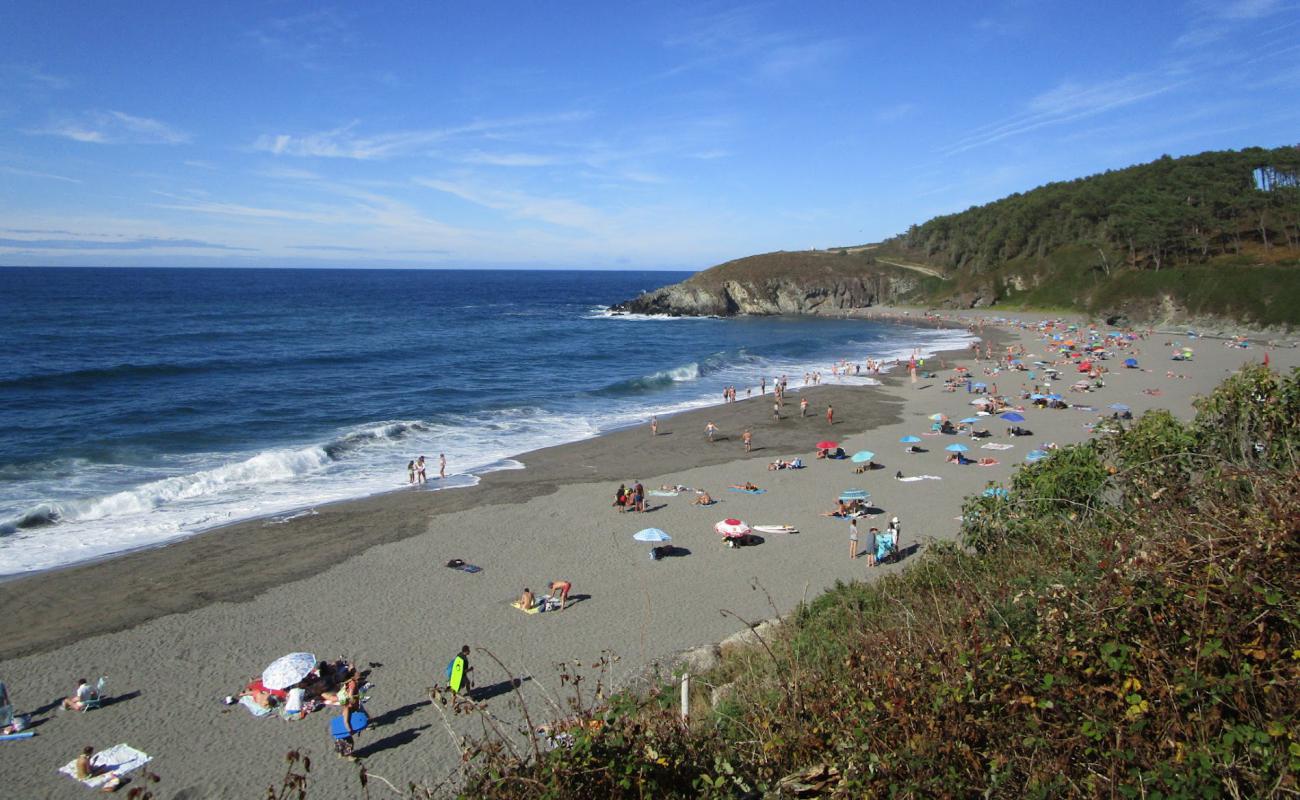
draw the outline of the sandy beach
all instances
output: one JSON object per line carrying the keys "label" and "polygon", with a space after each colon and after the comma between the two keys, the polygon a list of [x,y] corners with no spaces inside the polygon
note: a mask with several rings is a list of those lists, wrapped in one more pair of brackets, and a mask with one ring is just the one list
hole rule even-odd
{"label": "sandy beach", "polygon": [[[89,791],[56,771],[87,744],[103,749],[123,741],[151,755],[161,798],[259,797],[284,774],[283,754],[296,748],[313,754],[310,798],[356,797],[355,766],[335,758],[325,728],[334,711],[315,712],[302,721],[257,718],[220,702],[276,657],[299,649],[374,665],[368,709],[376,722],[357,742],[369,770],[399,786],[454,777],[459,756],[454,735],[481,732],[473,717],[442,718],[430,705],[427,691],[462,644],[488,649],[508,667],[509,675],[481,654],[472,656],[477,684],[499,694],[487,703],[492,714],[511,725],[520,719],[503,682],[516,677],[534,715],[544,716],[562,701],[556,663],[617,654],[616,682],[691,647],[718,641],[741,628],[736,616],[755,621],[783,613],[832,584],[906,569],[911,559],[877,568],[847,558],[848,524],[821,516],[842,489],[865,488],[883,515],[859,522],[862,530],[899,516],[904,547],[957,536],[962,498],[1007,478],[1035,447],[1081,441],[1112,402],[1127,404],[1135,415],[1156,407],[1189,418],[1192,402],[1245,362],[1259,362],[1267,351],[1276,370],[1300,366],[1300,349],[1228,346],[1223,341],[1156,334],[1106,362],[1105,388],[1085,394],[1066,391],[1079,376],[1067,367],[1052,389],[1093,410],[1026,410],[1028,437],[1009,438],[1003,420],[989,419],[990,439],[928,435],[933,412],[957,419],[973,413],[966,391],[942,391],[957,362],[1013,398],[1034,384],[1025,371],[983,376],[989,362],[972,362],[967,351],[926,362],[939,376],[913,383],[896,373],[876,387],[819,386],[790,393],[781,420],[772,420],[771,395],[662,418],[657,438],[644,426],[528,454],[523,469],[491,473],[475,488],[441,492],[405,491],[319,508],[318,513],[278,524],[256,519],[153,550],[0,584],[0,673],[19,712],[36,714],[33,738],[1,743],[0,780],[6,796],[72,798]],[[707,509],[691,505],[694,494],[648,498],[648,514],[621,513],[610,507],[617,484],[639,480],[649,489],[678,484],[705,489],[721,502]],[[525,615],[508,604],[526,586],[541,594],[550,580],[572,580],[574,602],[565,612]],[[711,527],[726,516],[757,524],[792,524],[800,533],[766,535],[758,546],[726,549]],[[80,677],[107,676],[109,704],[88,714],[52,711]],[[983,333],[996,349],[1023,345],[1028,361],[1053,358],[1037,331],[989,324]],[[830,437],[848,452],[870,448],[884,468],[856,475],[850,462],[814,460],[814,443]],[[631,534],[650,525],[670,532],[680,555],[653,562]],[[945,464],[944,446],[959,441],[1000,464],[988,467]],[[803,470],[768,471],[769,461],[799,456],[808,464]],[[1195,347],[1195,361],[1170,361],[1173,343]],[[927,453],[905,454],[899,438],[920,435]],[[454,557],[484,568],[476,575],[445,568]],[[767,490],[757,495],[729,492],[726,486],[749,481]],[[754,452],[743,452],[741,431],[753,429]],[[713,444],[703,434],[710,420],[722,431]],[[809,398],[809,417],[799,416],[799,398]],[[897,474],[940,478],[898,482]],[[1131,354],[1143,369],[1120,368]],[[835,425],[826,422],[827,404],[835,407]]]}

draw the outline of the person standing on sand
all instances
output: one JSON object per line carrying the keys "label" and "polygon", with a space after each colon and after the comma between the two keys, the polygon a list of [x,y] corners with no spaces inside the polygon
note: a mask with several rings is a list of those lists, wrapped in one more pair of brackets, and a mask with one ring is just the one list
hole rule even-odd
{"label": "person standing on sand", "polygon": [[706,426],[706,432],[708,439],[711,443],[714,442],[715,435],[718,431],[717,426],[711,421],[709,421]]}
{"label": "person standing on sand", "polygon": [[446,671],[449,687],[453,693],[460,694],[463,690],[467,692],[472,686],[470,675],[473,668],[469,664],[470,647],[464,644],[459,652],[449,663]]}
{"label": "person standing on sand", "polygon": [[859,542],[859,537],[856,519],[851,519],[849,525],[849,544],[850,560],[856,560]]}
{"label": "person standing on sand", "polygon": [[745,453],[751,452],[752,444],[752,433],[750,429],[745,429],[742,435],[742,440],[744,447]]}
{"label": "person standing on sand", "polygon": [[801,418],[806,417],[809,403],[807,397],[802,397],[800,403],[800,414]]}
{"label": "person standing on sand", "polygon": [[778,421],[781,419],[780,414],[780,406],[779,402],[773,404],[773,417],[774,421]]}
{"label": "person standing on sand", "polygon": [[439,460],[439,478],[441,479],[446,477],[445,471],[446,469],[446,460],[445,453],[440,453]]}
{"label": "person standing on sand", "polygon": [[828,424],[832,425],[834,424],[833,417],[833,408],[829,403],[826,412],[826,417]]}
{"label": "person standing on sand", "polygon": [[658,427],[657,422],[657,416],[652,416],[650,422],[650,429],[653,436],[657,436],[657,431]]}
{"label": "person standing on sand", "polygon": [[415,484],[415,460],[408,461],[408,484]]}
{"label": "person standing on sand", "polygon": [[643,486],[638,479],[633,486],[633,497],[634,507],[637,512],[645,512],[645,491]]}

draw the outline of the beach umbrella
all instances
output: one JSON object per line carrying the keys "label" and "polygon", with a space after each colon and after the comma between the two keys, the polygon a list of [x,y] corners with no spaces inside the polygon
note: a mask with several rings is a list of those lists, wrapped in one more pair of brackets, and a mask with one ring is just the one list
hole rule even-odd
{"label": "beach umbrella", "polygon": [[864,500],[868,499],[870,495],[866,490],[860,489],[849,489],[841,492],[839,498],[840,501],[860,500]]}
{"label": "beach umbrella", "polygon": [[1039,393],[1034,393],[1030,395],[1030,399],[1035,401],[1037,400],[1044,399],[1042,400],[1048,399],[1046,395]]}
{"label": "beach umbrella", "polygon": [[1006,412],[1000,415],[999,415],[1001,419],[1013,422],[1022,422],[1026,420],[1021,414],[1014,412]]}
{"label": "beach umbrella", "polygon": [[665,532],[657,528],[646,528],[634,534],[633,539],[637,541],[646,542],[667,542],[671,541],[671,537]]}
{"label": "beach umbrella", "polygon": [[874,457],[874,452],[867,450],[862,450],[852,455],[851,460],[856,463],[870,462]]}
{"label": "beach umbrella", "polygon": [[314,654],[306,652],[296,652],[285,655],[271,663],[262,673],[262,683],[268,690],[284,690],[302,681],[315,667],[318,661]]}
{"label": "beach umbrella", "polygon": [[902,437],[901,437],[899,441],[906,444],[914,444],[919,443],[922,441],[919,437],[912,435],[907,435]]}
{"label": "beach umbrella", "polygon": [[1124,360],[1123,365],[1130,368],[1135,368],[1139,365],[1137,359],[1131,357]]}
{"label": "beach umbrella", "polygon": [[961,420],[961,423],[966,424],[970,424],[977,423],[980,421],[978,417],[968,417]]}
{"label": "beach umbrella", "polygon": [[949,418],[945,415],[940,413],[936,413],[929,416],[928,418],[933,421],[940,422],[945,421]]}
{"label": "beach umbrella", "polygon": [[992,497],[1005,498],[1009,496],[1009,493],[1007,489],[999,487],[993,487],[983,490],[983,496],[988,497]]}
{"label": "beach umbrella", "polygon": [[987,384],[982,382],[972,383],[972,388],[987,388]]}
{"label": "beach umbrella", "polygon": [[964,452],[968,451],[968,447],[962,444],[958,443],[953,444],[949,445],[944,449],[950,452]]}
{"label": "beach umbrella", "polygon": [[1063,396],[1054,393],[1046,396],[1046,399],[1050,400],[1057,401],[1063,400]]}
{"label": "beach umbrella", "polygon": [[729,518],[719,522],[715,526],[715,531],[724,536],[741,536],[751,533],[751,527],[741,520]]}
{"label": "beach umbrella", "polygon": [[1120,403],[1114,403],[1108,407],[1113,410],[1122,412],[1126,412],[1130,411],[1130,407],[1124,404]]}
{"label": "beach umbrella", "polygon": [[838,443],[834,441],[824,440],[816,444],[816,449],[823,450],[830,450],[838,447]]}
{"label": "beach umbrella", "polygon": [[968,371],[968,368],[964,366],[959,366],[955,368],[955,371],[960,372],[964,372]]}

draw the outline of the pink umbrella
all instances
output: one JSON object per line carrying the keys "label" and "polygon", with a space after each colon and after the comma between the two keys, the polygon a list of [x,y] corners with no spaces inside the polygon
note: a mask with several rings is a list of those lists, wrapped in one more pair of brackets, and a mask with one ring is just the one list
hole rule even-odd
{"label": "pink umbrella", "polygon": [[733,538],[745,536],[751,533],[751,528],[743,521],[736,519],[727,519],[717,523],[714,530],[726,538]]}

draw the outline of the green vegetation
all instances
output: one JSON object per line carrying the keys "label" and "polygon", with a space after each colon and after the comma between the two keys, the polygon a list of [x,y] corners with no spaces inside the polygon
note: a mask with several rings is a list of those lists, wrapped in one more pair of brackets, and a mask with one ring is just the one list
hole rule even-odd
{"label": "green vegetation", "polygon": [[1178,159],[1165,157],[1150,163],[1043,187],[921,224],[875,249],[872,255],[938,267],[951,279],[947,286],[917,299],[994,302],[1037,307],[1055,307],[1150,317],[1163,302],[1193,315],[1214,315],[1267,325],[1300,323],[1296,300],[1300,287],[1300,147],[1203,153]]}
{"label": "green vegetation", "polygon": [[[1186,424],[1162,412],[1018,470],[1007,498],[971,498],[965,505],[962,543],[934,543],[906,570],[873,584],[841,584],[799,610],[785,626],[701,677],[690,725],[679,723],[674,691],[607,698],[575,681],[574,723],[556,750],[522,754],[505,738],[487,737],[466,750],[472,760],[465,796],[502,798],[835,796],[840,797],[1092,797],[1173,798],[1294,796],[1300,788],[1300,422],[1300,370],[1284,377],[1257,366],[1229,378]],[[726,686],[710,704],[706,686]]]}

